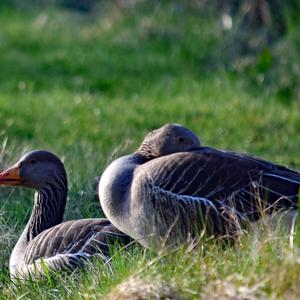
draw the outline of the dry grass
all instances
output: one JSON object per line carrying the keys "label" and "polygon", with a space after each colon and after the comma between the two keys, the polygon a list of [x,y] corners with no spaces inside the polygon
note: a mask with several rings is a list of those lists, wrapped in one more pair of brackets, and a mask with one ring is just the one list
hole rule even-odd
{"label": "dry grass", "polygon": [[161,278],[140,278],[136,276],[131,276],[125,280],[111,291],[107,297],[108,300],[154,300],[158,299],[167,300],[178,300],[182,299],[175,291],[173,287],[168,283]]}

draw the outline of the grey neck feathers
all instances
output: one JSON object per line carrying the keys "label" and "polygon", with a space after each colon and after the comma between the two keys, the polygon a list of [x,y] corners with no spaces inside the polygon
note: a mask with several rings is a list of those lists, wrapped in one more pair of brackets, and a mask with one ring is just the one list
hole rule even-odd
{"label": "grey neck feathers", "polygon": [[67,179],[65,174],[61,174],[63,175],[57,177],[52,181],[48,183],[45,187],[36,192],[35,197],[35,202],[30,219],[25,229],[26,233],[26,239],[28,243],[33,239],[39,234],[45,230],[54,226],[62,222],[66,203],[67,193]]}

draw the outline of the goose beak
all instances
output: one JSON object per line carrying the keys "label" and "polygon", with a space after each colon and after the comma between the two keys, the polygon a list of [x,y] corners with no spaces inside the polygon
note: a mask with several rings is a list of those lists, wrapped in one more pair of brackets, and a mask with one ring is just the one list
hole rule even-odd
{"label": "goose beak", "polygon": [[11,186],[19,185],[22,183],[22,179],[19,174],[20,170],[18,163],[10,168],[0,173],[0,185],[13,185]]}

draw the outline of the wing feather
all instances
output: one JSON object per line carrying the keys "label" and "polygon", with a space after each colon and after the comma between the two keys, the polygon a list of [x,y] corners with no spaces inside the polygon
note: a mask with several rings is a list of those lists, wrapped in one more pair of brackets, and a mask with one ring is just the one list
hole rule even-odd
{"label": "wing feather", "polygon": [[212,203],[233,208],[240,214],[254,220],[259,219],[259,211],[263,208],[268,208],[271,212],[275,209],[292,209],[297,207],[300,181],[300,173],[288,169],[288,168],[270,163],[261,159],[246,155],[232,152],[221,151],[207,147],[202,147],[196,150],[188,152],[176,153],[153,160],[141,166],[139,171],[144,171],[154,184],[160,191],[169,192],[179,197],[172,197],[173,201],[177,201],[181,196],[192,201],[196,198],[204,198],[210,200]]}
{"label": "wing feather", "polygon": [[133,240],[117,229],[106,219],[81,219],[83,220],[68,221],[44,231],[31,241],[26,250],[24,256],[24,265],[30,265],[38,261],[42,258],[47,262],[51,262],[51,264],[59,262],[61,264],[64,260],[69,261],[69,259],[76,260],[80,263],[80,260],[85,259],[94,255],[101,255],[105,257],[109,256],[109,246],[117,241],[123,245],[129,245]]}

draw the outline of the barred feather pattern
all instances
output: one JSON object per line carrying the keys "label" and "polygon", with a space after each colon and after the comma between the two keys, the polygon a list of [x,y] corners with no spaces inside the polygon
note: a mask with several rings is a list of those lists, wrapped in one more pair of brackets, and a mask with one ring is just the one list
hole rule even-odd
{"label": "barred feather pattern", "polygon": [[38,234],[47,229],[62,222],[64,212],[66,203],[67,191],[68,188],[66,178],[65,176],[59,176],[56,180],[48,183],[47,186],[42,189],[35,194],[35,204],[29,221],[29,225],[27,235],[27,240],[30,241],[35,238]]}
{"label": "barred feather pattern", "polygon": [[141,231],[144,235],[148,233],[153,233],[161,239],[177,240],[180,235],[186,238],[201,236],[204,232],[210,236],[222,236],[233,237],[241,234],[245,223],[256,221],[264,214],[270,214],[277,211],[297,210],[300,179],[300,174],[281,166],[275,165],[260,159],[231,152],[225,152],[206,147],[202,147],[195,151],[173,154],[152,160],[138,167],[135,172],[133,186],[135,190],[130,201],[141,203],[146,217],[152,221],[144,223]]}
{"label": "barred feather pattern", "polygon": [[[244,232],[241,227],[241,223],[245,219],[232,206],[228,206],[219,202],[213,201],[203,197],[186,195],[182,195],[175,192],[173,188],[168,189],[164,189],[163,174],[161,174],[160,180],[156,181],[149,174],[140,177],[143,182],[139,182],[139,189],[135,195],[139,199],[146,199],[143,204],[145,214],[144,218],[148,221],[143,224],[139,224],[140,230],[140,235],[144,243],[149,247],[155,247],[163,244],[170,245],[179,244],[184,240],[188,242],[196,242],[203,238],[210,239],[217,237],[225,239],[231,239],[239,236]],[[153,234],[154,238],[150,238]]]}
{"label": "barred feather pattern", "polygon": [[27,247],[24,256],[24,261],[17,269],[18,276],[24,278],[31,277],[35,278],[45,274],[46,270],[70,272],[80,267],[83,267],[85,263],[95,257],[99,257],[106,264],[110,258],[110,246],[116,243],[123,245],[128,245],[133,242],[128,236],[122,233],[109,223],[108,219],[81,219],[83,220],[68,221],[44,231],[31,241]]}

